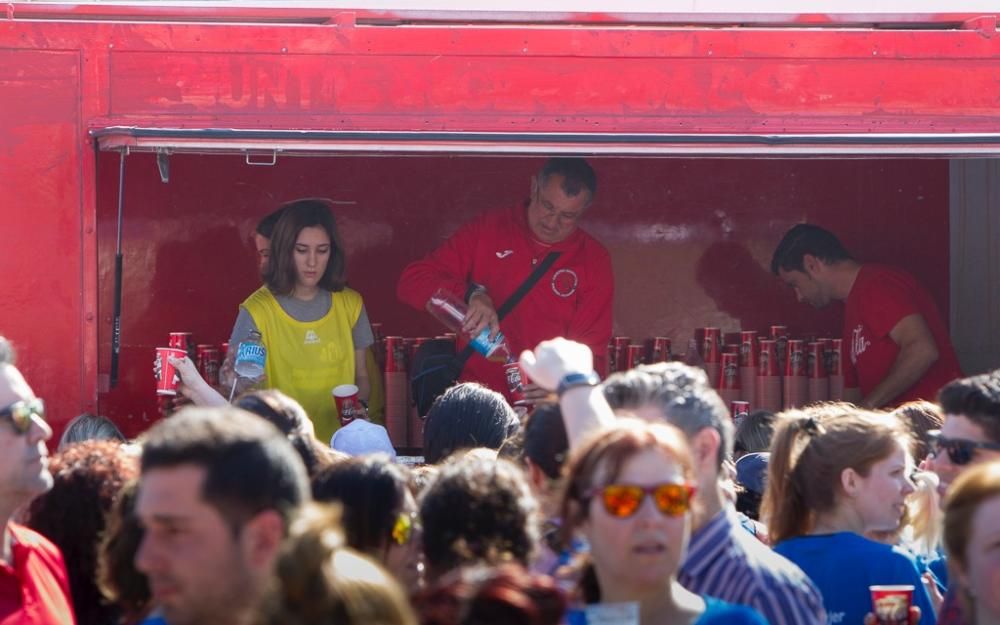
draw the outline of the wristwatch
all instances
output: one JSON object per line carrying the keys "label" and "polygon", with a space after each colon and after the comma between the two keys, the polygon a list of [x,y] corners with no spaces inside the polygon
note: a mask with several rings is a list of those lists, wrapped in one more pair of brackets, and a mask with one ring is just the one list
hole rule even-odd
{"label": "wristwatch", "polygon": [[593,387],[598,385],[601,381],[599,375],[594,371],[587,373],[576,372],[565,375],[560,381],[557,388],[557,395],[561,397],[565,392],[573,388],[582,387]]}

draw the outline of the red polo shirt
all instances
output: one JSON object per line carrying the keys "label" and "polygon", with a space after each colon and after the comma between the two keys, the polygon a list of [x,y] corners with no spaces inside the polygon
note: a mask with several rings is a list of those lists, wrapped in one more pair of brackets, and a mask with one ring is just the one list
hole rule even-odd
{"label": "red polo shirt", "polygon": [[0,625],[74,625],[75,621],[72,605],[67,573],[63,558],[58,548],[41,535],[25,527],[10,523],[6,526],[12,537],[13,566],[5,563],[0,564]]}
{"label": "red polo shirt", "polygon": [[[603,371],[612,328],[613,273],[609,253],[598,241],[579,228],[563,241],[548,245],[535,240],[527,222],[525,206],[485,213],[466,224],[429,256],[406,267],[397,286],[398,298],[421,311],[435,290],[442,287],[462,298],[470,282],[484,285],[497,308],[517,289],[549,252],[558,251],[563,254],[500,325],[515,358],[525,349],[534,349],[540,341],[562,336],[588,345],[593,351],[596,371]],[[466,364],[461,380],[479,382],[508,396],[502,366],[474,354]]]}

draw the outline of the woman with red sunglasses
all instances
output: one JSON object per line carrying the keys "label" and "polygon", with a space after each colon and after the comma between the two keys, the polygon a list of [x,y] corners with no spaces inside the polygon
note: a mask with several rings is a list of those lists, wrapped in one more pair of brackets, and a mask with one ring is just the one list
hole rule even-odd
{"label": "woman with red sunglasses", "polygon": [[692,460],[681,433],[670,425],[620,418],[611,427],[601,430],[575,450],[568,463],[562,500],[563,542],[568,546],[575,536],[589,544],[575,603],[588,605],[570,613],[569,623],[583,622],[579,612],[615,610],[617,621],[643,624],[759,625],[767,622],[752,608],[734,605],[686,591],[675,579],[690,537],[690,509],[694,494]]}

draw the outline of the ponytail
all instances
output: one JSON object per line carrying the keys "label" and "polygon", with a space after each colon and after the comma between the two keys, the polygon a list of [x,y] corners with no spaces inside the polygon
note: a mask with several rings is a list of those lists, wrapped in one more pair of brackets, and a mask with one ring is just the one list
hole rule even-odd
{"label": "ponytail", "polygon": [[819,432],[819,426],[815,418],[802,411],[788,411],[780,418],[771,445],[771,453],[768,465],[768,476],[764,498],[761,509],[761,517],[768,527],[769,537],[773,544],[808,532],[811,527],[811,512],[805,500],[804,489],[795,480],[798,462],[809,443],[813,434]]}

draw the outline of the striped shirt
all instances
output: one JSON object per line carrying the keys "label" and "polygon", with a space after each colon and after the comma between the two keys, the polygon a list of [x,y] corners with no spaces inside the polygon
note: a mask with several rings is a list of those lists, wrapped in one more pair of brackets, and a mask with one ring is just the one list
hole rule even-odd
{"label": "striped shirt", "polygon": [[692,534],[689,551],[678,575],[679,583],[692,592],[718,598],[728,602],[753,607],[763,615],[771,625],[825,625],[827,620],[820,592],[804,573],[795,565],[752,536],[741,527],[734,511],[727,509],[718,514],[702,528]]}

